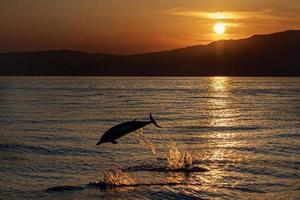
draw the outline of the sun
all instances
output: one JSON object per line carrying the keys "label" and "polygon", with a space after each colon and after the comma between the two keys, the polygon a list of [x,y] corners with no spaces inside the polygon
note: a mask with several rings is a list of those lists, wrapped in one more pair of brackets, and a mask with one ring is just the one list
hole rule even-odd
{"label": "sun", "polygon": [[226,32],[226,27],[224,23],[216,23],[214,26],[214,30],[216,34],[224,34],[225,30]]}

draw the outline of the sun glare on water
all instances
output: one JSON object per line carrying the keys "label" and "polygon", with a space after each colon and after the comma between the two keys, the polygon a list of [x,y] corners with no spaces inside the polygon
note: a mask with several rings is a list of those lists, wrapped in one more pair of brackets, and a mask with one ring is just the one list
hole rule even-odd
{"label": "sun glare on water", "polygon": [[216,23],[214,26],[214,30],[216,34],[224,34],[225,30],[226,32],[226,27],[224,23]]}

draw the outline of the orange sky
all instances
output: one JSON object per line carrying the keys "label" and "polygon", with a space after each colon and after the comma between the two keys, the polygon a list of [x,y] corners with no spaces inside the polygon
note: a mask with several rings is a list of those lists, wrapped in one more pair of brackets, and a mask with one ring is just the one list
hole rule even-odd
{"label": "orange sky", "polygon": [[[253,0],[249,1],[239,0],[164,0],[40,0],[0,0],[0,52],[17,51],[25,51],[53,49],[71,49],[92,52],[102,52],[128,54],[163,50],[199,44],[206,44],[214,40],[243,38],[259,33],[268,33],[290,29],[300,29],[300,0]],[[226,23],[227,30],[225,35],[216,35],[213,31],[213,25],[218,22]]]}

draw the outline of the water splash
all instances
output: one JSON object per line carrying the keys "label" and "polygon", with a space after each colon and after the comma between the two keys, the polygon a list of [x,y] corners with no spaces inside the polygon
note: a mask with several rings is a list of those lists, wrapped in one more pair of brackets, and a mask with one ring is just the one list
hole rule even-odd
{"label": "water splash", "polygon": [[191,153],[187,152],[185,152],[177,147],[176,143],[169,145],[169,151],[167,157],[167,161],[166,166],[167,164],[167,169],[172,170],[181,170],[179,169],[187,170],[193,168],[193,164],[192,157]]}
{"label": "water splash", "polygon": [[[186,152],[181,149],[180,150],[176,144],[177,143],[172,143],[168,145],[169,149],[167,156],[166,163],[161,163],[165,168],[166,170],[173,171],[190,171],[193,167],[193,161],[192,154],[188,152]],[[156,147],[154,143],[148,139],[146,139],[144,135],[144,131],[141,127],[141,129],[137,130],[138,137],[137,137],[140,143],[143,144],[147,145],[151,150],[153,156],[156,161],[157,161],[156,151]]]}
{"label": "water splash", "polygon": [[[123,169],[123,170],[117,165],[103,171],[102,172],[102,177],[99,181],[88,183],[90,184],[79,186],[59,186],[53,187],[46,189],[46,192],[58,192],[63,191],[82,190],[88,188],[97,188],[105,190],[115,188],[133,187],[146,186],[201,186],[201,183],[191,183],[183,181],[178,182],[172,179],[172,181],[162,182],[154,183],[156,182],[145,183],[141,182],[137,179],[130,176],[130,174],[125,172],[147,171],[158,172],[183,172],[187,173],[192,172],[205,172],[209,170],[198,166],[193,166],[193,161],[192,156],[189,152],[185,152],[176,145],[176,143],[171,143],[173,144],[168,145],[169,149],[166,160],[159,160],[160,166],[151,165],[147,165],[133,166]],[[143,134],[143,130],[141,128],[138,133],[139,138],[141,143],[145,144],[149,144],[152,150],[152,154],[156,157],[155,145],[151,141],[146,139]]]}
{"label": "water splash", "polygon": [[151,149],[152,155],[155,160],[157,159],[156,156],[156,147],[154,143],[149,140],[150,139],[145,138],[144,134],[144,130],[142,128],[136,131],[138,136],[137,138],[138,138],[140,144],[144,144],[148,146]]}
{"label": "water splash", "polygon": [[188,173],[197,172],[205,172],[209,170],[193,164],[193,159],[192,154],[181,149],[175,144],[177,143],[173,143],[166,146],[170,147],[169,148],[166,157],[166,159],[161,159],[159,158],[155,161],[159,161],[155,164],[146,164],[131,166],[123,169],[127,172],[145,171],[160,172],[184,172]]}
{"label": "water splash", "polygon": [[103,178],[97,183],[100,184],[109,185],[113,186],[128,185],[134,185],[138,183],[138,180],[134,178],[131,177],[128,173],[124,172],[117,166],[114,166],[102,172],[102,174]]}

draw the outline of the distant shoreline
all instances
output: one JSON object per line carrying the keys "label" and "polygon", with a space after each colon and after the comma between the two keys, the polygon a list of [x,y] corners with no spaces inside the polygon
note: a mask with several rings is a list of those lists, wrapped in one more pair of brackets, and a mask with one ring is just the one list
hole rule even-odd
{"label": "distant shoreline", "polygon": [[221,76],[262,77],[300,77],[300,30],[291,30],[283,32],[274,33],[267,35],[255,35],[246,39],[234,40],[224,40],[213,42],[207,45],[200,45],[166,51],[133,55],[97,54],[91,54],[83,52],[64,49],[60,50],[52,50],[37,52],[0,53],[0,76]]}

